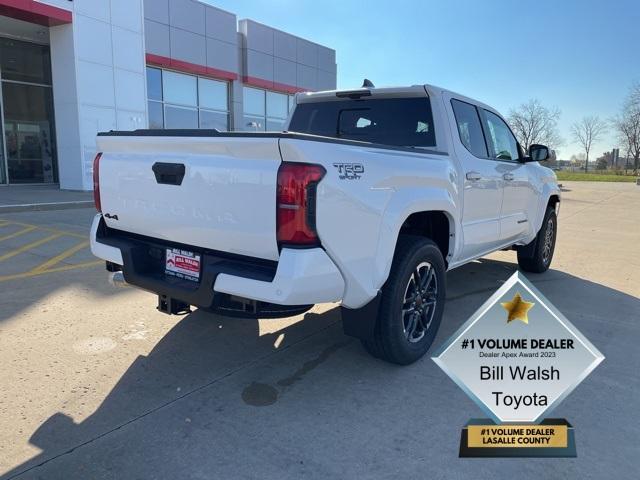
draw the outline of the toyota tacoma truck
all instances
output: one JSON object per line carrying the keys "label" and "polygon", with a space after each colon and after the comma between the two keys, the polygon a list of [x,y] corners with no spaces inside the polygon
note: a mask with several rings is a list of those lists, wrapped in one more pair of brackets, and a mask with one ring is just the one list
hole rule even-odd
{"label": "toyota tacoma truck", "polygon": [[91,250],[105,262],[113,280],[158,294],[158,310],[171,314],[187,313],[192,306],[225,315],[261,318],[284,317],[304,312],[316,303],[341,302],[344,333],[359,338],[368,352],[391,363],[410,364],[423,356],[432,344],[442,319],[446,294],[445,272],[492,252],[507,249],[515,250],[520,268],[530,273],[547,271],[554,253],[560,192],[554,172],[539,163],[555,155],[546,145],[531,145],[525,153],[499,112],[483,103],[432,85],[376,89],[368,82],[361,89],[298,94],[284,132],[220,132],[213,130],[157,130],[111,131],[98,134],[93,173],[97,212],[91,228]]}

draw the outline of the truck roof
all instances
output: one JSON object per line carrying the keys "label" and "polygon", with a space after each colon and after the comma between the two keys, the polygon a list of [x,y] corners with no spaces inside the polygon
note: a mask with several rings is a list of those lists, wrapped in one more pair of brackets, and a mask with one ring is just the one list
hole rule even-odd
{"label": "truck roof", "polygon": [[313,92],[305,92],[296,94],[296,99],[297,103],[304,103],[318,101],[323,101],[340,100],[345,98],[356,98],[360,95],[379,97],[391,97],[440,96],[444,94],[448,94],[461,100],[478,105],[500,115],[494,108],[482,102],[472,98],[438,86],[429,84],[421,84],[419,85],[388,87],[364,87],[353,89],[341,89]]}

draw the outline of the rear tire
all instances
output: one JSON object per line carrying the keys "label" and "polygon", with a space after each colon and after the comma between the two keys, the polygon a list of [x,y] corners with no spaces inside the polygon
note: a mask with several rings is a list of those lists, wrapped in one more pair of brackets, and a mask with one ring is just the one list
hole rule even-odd
{"label": "rear tire", "polygon": [[554,207],[550,205],[547,209],[540,229],[536,237],[531,243],[535,242],[535,246],[530,244],[518,250],[517,256],[519,266],[523,271],[537,273],[543,273],[549,269],[554,254],[557,232],[557,218]]}
{"label": "rear tire", "polygon": [[432,240],[416,236],[402,235],[399,239],[388,279],[382,288],[380,304],[373,338],[362,341],[364,348],[373,356],[395,364],[405,365],[413,363],[425,355],[436,336],[443,315],[446,292],[445,277],[445,264],[441,251]]}

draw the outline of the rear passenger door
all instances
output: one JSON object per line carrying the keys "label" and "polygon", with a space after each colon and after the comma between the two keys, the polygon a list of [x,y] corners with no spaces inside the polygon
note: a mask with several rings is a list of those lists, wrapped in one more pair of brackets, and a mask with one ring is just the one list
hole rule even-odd
{"label": "rear passenger door", "polygon": [[526,235],[530,227],[528,215],[530,200],[536,196],[529,176],[530,172],[529,166],[521,161],[521,153],[514,135],[504,120],[493,112],[483,109],[482,112],[483,124],[490,157],[494,158],[498,163],[498,170],[504,182],[504,190],[500,220],[500,235],[501,243],[516,241]]}
{"label": "rear passenger door", "polygon": [[463,205],[462,210],[463,248],[461,260],[480,256],[498,247],[500,243],[500,217],[503,192],[503,181],[500,162],[490,158],[488,147],[484,137],[480,111],[475,105],[456,98],[450,98],[449,102],[453,113],[454,124],[452,128],[454,139],[453,143],[456,155],[462,167],[463,183]]}

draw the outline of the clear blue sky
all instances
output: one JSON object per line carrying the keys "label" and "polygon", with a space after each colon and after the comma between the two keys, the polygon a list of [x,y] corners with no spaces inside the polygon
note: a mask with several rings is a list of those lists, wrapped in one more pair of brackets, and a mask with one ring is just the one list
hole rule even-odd
{"label": "clear blue sky", "polygon": [[[640,80],[640,0],[531,0],[523,1],[491,0],[420,0],[366,1],[342,0],[204,0],[209,3],[237,14],[238,19],[249,18],[334,48],[337,52],[338,88],[360,87],[363,77],[369,78],[378,86],[432,83],[487,102],[506,115],[510,108],[535,97],[548,106],[558,106],[561,110],[560,130],[567,143],[560,149],[560,158],[568,158],[581,150],[571,139],[570,124],[586,115],[598,115],[605,120],[616,114],[632,80]],[[591,159],[614,147],[615,136],[611,131],[592,151]]]}

